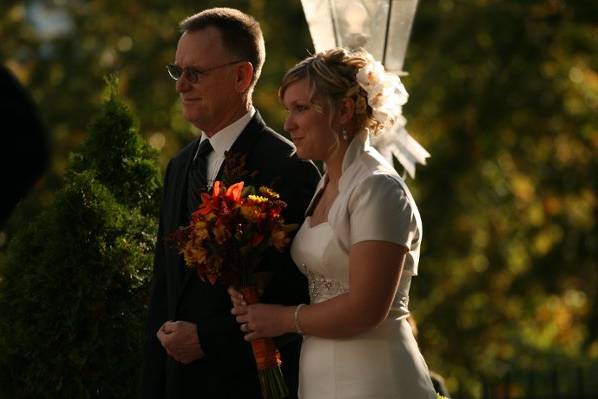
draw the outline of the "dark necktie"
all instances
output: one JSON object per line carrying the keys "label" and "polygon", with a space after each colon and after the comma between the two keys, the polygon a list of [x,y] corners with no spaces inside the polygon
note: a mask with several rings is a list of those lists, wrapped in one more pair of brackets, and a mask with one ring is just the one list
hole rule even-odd
{"label": "dark necktie", "polygon": [[204,139],[200,144],[196,154],[189,168],[187,192],[187,202],[189,213],[195,211],[200,201],[201,193],[207,191],[207,173],[207,159],[213,148],[208,139]]}

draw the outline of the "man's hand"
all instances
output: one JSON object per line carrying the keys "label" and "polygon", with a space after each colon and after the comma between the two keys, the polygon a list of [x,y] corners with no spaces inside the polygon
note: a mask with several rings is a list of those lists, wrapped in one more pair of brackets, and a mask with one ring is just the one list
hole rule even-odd
{"label": "man's hand", "polygon": [[197,333],[197,326],[193,323],[185,321],[166,321],[157,332],[157,336],[168,355],[172,357],[179,362],[184,364],[188,364],[203,357],[205,355],[201,347]]}

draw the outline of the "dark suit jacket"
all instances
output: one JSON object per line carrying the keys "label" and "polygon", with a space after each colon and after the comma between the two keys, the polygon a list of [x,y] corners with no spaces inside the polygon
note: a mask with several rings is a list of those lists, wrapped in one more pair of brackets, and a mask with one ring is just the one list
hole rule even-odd
{"label": "dark suit jacket", "polygon": [[[197,144],[197,139],[180,151],[169,163],[164,181],[164,197],[161,211],[148,318],[147,343],[139,398],[259,398],[259,382],[250,345],[245,341],[237,323],[230,313],[232,304],[224,286],[220,284],[211,285],[200,281],[195,272],[186,268],[181,257],[171,245],[165,241],[165,236],[188,223],[190,213],[186,205],[186,192],[188,168]],[[230,149],[234,154],[248,154],[246,170],[259,172],[254,178],[245,183],[258,187],[266,184],[279,193],[288,206],[284,214],[286,223],[302,223],[304,212],[319,180],[319,173],[313,163],[300,160],[295,154],[292,143],[266,126],[257,112]],[[306,303],[308,299],[306,280],[293,263],[288,252],[279,256],[271,256],[265,267],[272,271],[273,278],[265,290],[263,301],[286,304]],[[187,365],[177,362],[166,354],[155,334],[166,320],[186,320],[197,324],[199,340],[206,357]],[[279,346],[283,362],[283,369],[292,397],[296,397],[300,337],[296,335]]]}

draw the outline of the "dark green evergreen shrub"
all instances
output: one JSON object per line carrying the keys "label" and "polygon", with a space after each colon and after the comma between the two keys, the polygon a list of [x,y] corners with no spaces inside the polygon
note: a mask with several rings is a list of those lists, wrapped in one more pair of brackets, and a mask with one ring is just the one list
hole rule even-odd
{"label": "dark green evergreen shrub", "polygon": [[144,337],[144,323],[160,192],[160,176],[155,154],[143,141],[134,128],[130,113],[118,98],[113,80],[110,97],[101,114],[91,125],[89,136],[79,152],[72,157],[64,188],[58,193],[52,206],[19,232],[9,244],[7,258],[0,275],[0,382],[5,395],[12,398],[129,398],[134,396],[141,360],[141,349]]}

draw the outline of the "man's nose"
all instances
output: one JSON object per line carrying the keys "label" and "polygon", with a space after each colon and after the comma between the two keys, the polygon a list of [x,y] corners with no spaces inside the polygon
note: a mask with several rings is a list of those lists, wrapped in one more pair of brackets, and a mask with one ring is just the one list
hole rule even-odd
{"label": "man's nose", "polygon": [[176,91],[179,93],[183,93],[189,91],[191,87],[191,85],[186,79],[183,75],[176,82]]}

